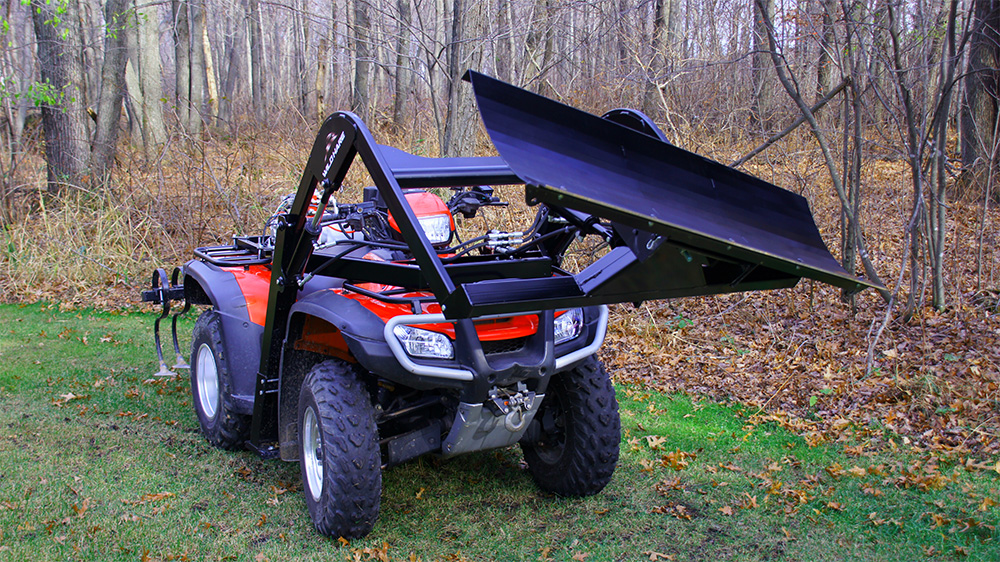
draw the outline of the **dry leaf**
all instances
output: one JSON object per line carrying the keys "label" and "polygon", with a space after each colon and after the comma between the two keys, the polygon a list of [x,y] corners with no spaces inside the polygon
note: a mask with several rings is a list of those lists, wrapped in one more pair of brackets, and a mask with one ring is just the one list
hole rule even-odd
{"label": "dry leaf", "polygon": [[866,495],[870,495],[876,497],[881,496],[883,492],[880,490],[870,485],[864,485],[862,488],[862,493]]}
{"label": "dry leaf", "polygon": [[648,459],[640,459],[639,463],[643,467],[640,469],[644,472],[652,472],[660,463],[654,460]]}
{"label": "dry leaf", "polygon": [[662,457],[662,465],[678,471],[686,469],[689,465],[689,459],[694,459],[695,455],[691,453],[687,453],[679,450],[667,454]]}
{"label": "dry leaf", "polygon": [[72,505],[72,509],[76,514],[78,518],[83,517],[83,516],[89,508],[90,504],[90,498],[85,498],[81,504],[77,505],[76,504]]}
{"label": "dry leaf", "polygon": [[667,436],[656,436],[650,435],[645,437],[648,447],[653,450],[661,449],[663,444],[667,441]]}

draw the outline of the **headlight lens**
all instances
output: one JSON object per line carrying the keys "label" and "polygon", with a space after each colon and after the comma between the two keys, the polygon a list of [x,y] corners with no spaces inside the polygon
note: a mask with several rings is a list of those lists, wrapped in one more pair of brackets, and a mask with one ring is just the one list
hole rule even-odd
{"label": "headlight lens", "polygon": [[405,325],[398,325],[393,328],[393,333],[403,345],[406,352],[409,356],[439,359],[450,359],[454,357],[454,346],[448,337],[442,334]]}
{"label": "headlight lens", "polygon": [[583,324],[583,311],[579,308],[568,310],[554,319],[554,335],[556,344],[571,340],[579,336],[582,330]]}
{"label": "headlight lens", "polygon": [[444,214],[437,214],[418,218],[419,223],[428,239],[433,244],[440,244],[448,242],[451,236],[451,220],[449,216]]}

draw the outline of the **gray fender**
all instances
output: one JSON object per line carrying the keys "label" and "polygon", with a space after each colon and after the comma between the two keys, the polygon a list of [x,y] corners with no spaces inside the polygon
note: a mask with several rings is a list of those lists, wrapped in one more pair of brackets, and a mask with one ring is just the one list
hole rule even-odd
{"label": "gray fender", "polygon": [[299,393],[309,365],[298,360],[294,351],[290,351],[291,344],[299,335],[298,331],[301,327],[306,316],[312,316],[326,321],[350,337],[345,338],[352,355],[363,360],[366,353],[359,341],[383,341],[383,322],[373,313],[354,300],[343,296],[331,290],[319,290],[299,299],[291,308],[281,363],[281,379],[279,384],[278,433],[281,459],[288,461],[298,460],[298,433],[297,422]]}
{"label": "gray fender", "polygon": [[225,352],[233,380],[237,407],[240,412],[248,415],[252,414],[252,405],[259,366],[263,327],[250,322],[246,300],[233,274],[218,267],[199,260],[193,260],[184,265],[184,282],[185,296],[191,304],[211,305],[221,316]]}

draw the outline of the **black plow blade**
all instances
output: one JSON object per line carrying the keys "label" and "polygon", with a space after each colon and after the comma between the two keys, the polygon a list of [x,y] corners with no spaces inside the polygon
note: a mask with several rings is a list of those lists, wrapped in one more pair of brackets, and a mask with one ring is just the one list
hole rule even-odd
{"label": "black plow blade", "polygon": [[[504,162],[525,183],[527,200],[591,214],[610,221],[624,243],[575,277],[576,287],[561,293],[567,302],[620,302],[793,286],[800,277],[812,278],[853,292],[877,285],[848,273],[826,249],[805,198],[742,172],[677,147],[646,132],[604,119],[471,71],[466,76],[471,81],[486,130]],[[488,308],[487,301],[495,300],[500,287],[465,287],[471,304]]]}

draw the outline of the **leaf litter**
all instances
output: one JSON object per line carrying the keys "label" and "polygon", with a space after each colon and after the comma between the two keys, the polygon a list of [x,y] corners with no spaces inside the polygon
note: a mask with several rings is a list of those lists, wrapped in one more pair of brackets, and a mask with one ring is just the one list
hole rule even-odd
{"label": "leaf litter", "polygon": [[[902,445],[964,458],[990,467],[1000,460],[1000,344],[1000,316],[962,305],[942,312],[927,309],[911,324],[894,326],[880,338],[889,353],[877,353],[872,371],[866,371],[869,328],[882,312],[874,292],[861,294],[856,312],[841,302],[834,289],[802,283],[796,288],[779,292],[715,296],[641,305],[650,319],[639,320],[629,305],[617,305],[602,357],[619,382],[638,384],[656,390],[682,393],[746,405],[748,428],[771,422],[802,435],[811,444],[858,441],[851,452],[857,455]],[[692,320],[682,328],[668,329],[678,316]]]}

